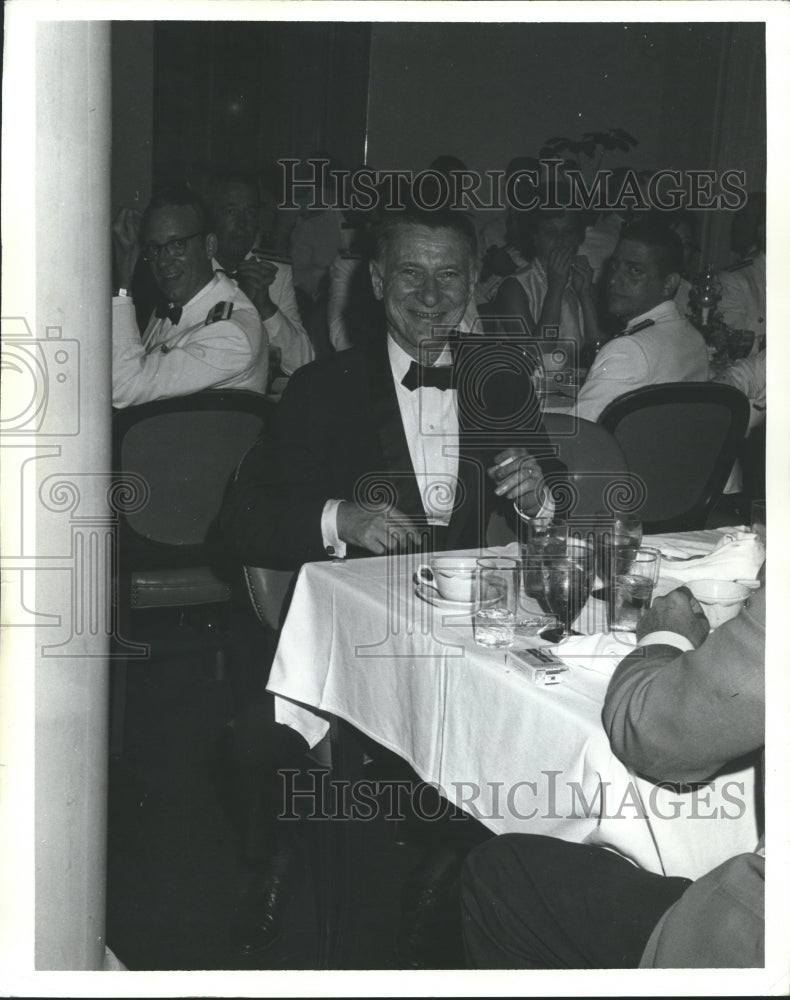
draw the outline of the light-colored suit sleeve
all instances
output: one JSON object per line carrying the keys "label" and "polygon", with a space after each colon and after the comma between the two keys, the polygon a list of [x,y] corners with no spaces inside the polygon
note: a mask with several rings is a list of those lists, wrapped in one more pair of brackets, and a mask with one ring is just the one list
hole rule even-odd
{"label": "light-colored suit sleeve", "polygon": [[284,373],[290,375],[298,368],[314,360],[314,349],[302,323],[295,295],[291,265],[274,260],[277,273],[269,289],[270,298],[277,309],[275,313],[262,322],[271,346],[281,348],[281,367]]}
{"label": "light-colored suit sleeve", "polygon": [[579,417],[595,422],[608,404],[621,395],[634,389],[642,387],[649,382],[649,364],[646,354],[638,342],[626,336],[616,338],[604,345],[598,354],[578,394],[575,413]]}
{"label": "light-colored suit sleeve", "polygon": [[619,664],[609,684],[602,717],[614,753],[629,767],[655,781],[690,782],[706,780],[733,759],[764,746],[765,589],[754,592],[749,605],[737,617],[716,629],[698,649],[683,653],[669,645],[650,645],[636,649]]}
{"label": "light-colored suit sleeve", "polygon": [[125,407],[160,399],[184,395],[223,385],[254,366],[259,370],[261,383],[265,387],[268,368],[265,332],[261,334],[261,325],[257,313],[251,309],[234,311],[232,319],[215,322],[197,329],[182,346],[176,344],[166,351],[158,349],[146,354],[137,326],[133,302],[129,297],[113,298],[112,335],[113,407]]}

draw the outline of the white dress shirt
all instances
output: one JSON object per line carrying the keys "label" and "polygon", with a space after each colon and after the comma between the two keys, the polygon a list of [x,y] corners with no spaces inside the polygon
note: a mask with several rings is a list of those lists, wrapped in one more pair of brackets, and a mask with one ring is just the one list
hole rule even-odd
{"label": "white dress shirt", "polygon": [[[448,525],[455,503],[459,458],[459,431],[456,390],[422,386],[411,391],[401,384],[413,359],[388,335],[388,353],[403,427],[428,523],[436,525]],[[342,559],[346,554],[346,543],[339,538],[337,531],[337,511],[342,499],[330,499],[324,505],[321,522],[322,538],[325,550]],[[553,498],[549,496],[537,516],[542,517],[551,516],[555,510]],[[436,367],[451,364],[450,348],[446,347],[436,360]],[[513,502],[516,512],[524,521],[529,519]]]}

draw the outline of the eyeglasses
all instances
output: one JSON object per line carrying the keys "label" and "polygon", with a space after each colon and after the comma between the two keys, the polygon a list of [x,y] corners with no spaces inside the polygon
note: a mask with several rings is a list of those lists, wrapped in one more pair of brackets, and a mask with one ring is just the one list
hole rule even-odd
{"label": "eyeglasses", "polygon": [[204,235],[204,231],[200,231],[185,236],[174,238],[163,244],[152,242],[146,244],[142,246],[141,251],[143,259],[148,262],[156,261],[159,258],[163,251],[167,251],[168,256],[180,258],[184,256],[186,252],[188,239]]}

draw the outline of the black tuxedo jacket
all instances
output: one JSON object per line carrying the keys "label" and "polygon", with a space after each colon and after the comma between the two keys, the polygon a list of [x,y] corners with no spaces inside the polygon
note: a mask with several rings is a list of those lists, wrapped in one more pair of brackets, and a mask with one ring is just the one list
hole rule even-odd
{"label": "black tuxedo jacket", "polygon": [[[321,536],[321,515],[327,499],[353,500],[374,510],[394,505],[419,523],[425,515],[403,427],[388,355],[385,334],[370,342],[301,367],[292,376],[278,407],[276,435],[264,435],[245,458],[225,501],[220,528],[242,563],[290,570],[306,562],[328,558]],[[426,529],[423,548],[463,549],[483,546],[489,516],[497,506],[516,521],[511,502],[497,498],[485,471],[497,453],[507,446],[527,447],[540,463],[545,476],[554,481],[564,472],[543,429],[539,406],[518,347],[489,338],[459,334],[452,342],[458,390],[459,438],[457,442],[459,466],[455,505],[447,530],[433,535]],[[348,556],[371,555],[349,547]]]}

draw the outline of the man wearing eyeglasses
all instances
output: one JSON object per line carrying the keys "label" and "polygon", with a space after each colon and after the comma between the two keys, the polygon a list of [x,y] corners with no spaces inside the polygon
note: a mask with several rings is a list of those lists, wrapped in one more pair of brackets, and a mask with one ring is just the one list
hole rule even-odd
{"label": "man wearing eyeglasses", "polygon": [[[169,191],[153,199],[139,222],[134,213],[122,210],[112,229],[119,289],[113,299],[113,407],[124,407],[213,388],[239,388],[266,393],[269,372],[268,339],[255,306],[228,276],[214,273],[212,261],[217,249],[217,237],[209,228],[204,207],[189,192]],[[142,253],[167,303],[155,311],[141,337],[137,326],[133,302],[128,290],[137,259]]]}

